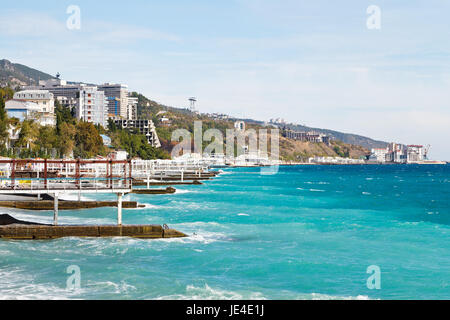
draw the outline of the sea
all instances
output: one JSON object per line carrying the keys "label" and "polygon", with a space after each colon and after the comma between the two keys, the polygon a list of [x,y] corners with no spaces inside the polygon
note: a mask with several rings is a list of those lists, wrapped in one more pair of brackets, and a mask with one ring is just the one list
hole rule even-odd
{"label": "sea", "polygon": [[[197,186],[180,186],[174,195],[127,195],[124,200],[136,200],[146,208],[124,210],[124,224],[166,224],[190,236],[182,239],[144,240],[125,238],[84,239],[70,238],[48,241],[18,241],[0,240],[0,299],[249,299],[290,300],[340,299],[450,299],[450,165],[443,165],[285,166],[269,171],[259,168],[240,168],[226,169],[214,179]],[[91,210],[61,211],[59,219],[60,224],[115,224],[117,214],[115,208],[100,208]],[[7,213],[18,219],[51,223],[53,212],[36,212],[1,208],[0,213]],[[115,195],[87,196],[101,200],[114,199]]]}

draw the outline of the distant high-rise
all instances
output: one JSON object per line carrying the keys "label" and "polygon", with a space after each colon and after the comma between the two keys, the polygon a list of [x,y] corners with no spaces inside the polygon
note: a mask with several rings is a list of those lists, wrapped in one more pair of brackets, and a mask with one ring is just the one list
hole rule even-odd
{"label": "distant high-rise", "polygon": [[[128,86],[121,84],[110,84],[109,83],[98,86],[98,90],[104,92],[106,97],[108,101],[108,113],[111,118],[117,118],[119,117],[125,119],[128,117]],[[114,98],[118,99],[119,103],[117,104]]]}
{"label": "distant high-rise", "polygon": [[137,112],[138,102],[138,98],[136,97],[129,96],[128,98],[127,115],[127,119],[130,120],[134,120],[138,118]]}

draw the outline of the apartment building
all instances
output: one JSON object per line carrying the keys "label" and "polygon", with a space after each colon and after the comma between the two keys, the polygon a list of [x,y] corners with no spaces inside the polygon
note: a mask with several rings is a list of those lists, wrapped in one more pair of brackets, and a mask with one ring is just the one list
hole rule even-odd
{"label": "apartment building", "polygon": [[129,97],[128,90],[128,86],[121,84],[113,84],[107,83],[102,85],[98,86],[98,90],[104,92],[107,98],[108,102],[108,113],[111,118],[116,118],[120,117],[127,120],[128,112],[128,101]]}
{"label": "apartment building", "polygon": [[108,105],[103,91],[99,91],[96,86],[82,86],[80,90],[80,96],[78,104],[76,110],[76,117],[84,121],[102,125],[103,127],[107,127],[108,123]]}
{"label": "apartment building", "polygon": [[407,148],[407,162],[410,163],[420,162],[426,160],[427,158],[426,150],[423,145],[408,145]]}
{"label": "apartment building", "polygon": [[386,148],[374,148],[371,150],[371,154],[369,157],[369,161],[373,162],[384,163],[386,162],[386,156],[388,152],[388,149]]}
{"label": "apartment building", "polygon": [[138,117],[137,111],[138,105],[138,98],[136,97],[129,96],[128,98],[127,115],[127,119],[130,120],[137,119]]}

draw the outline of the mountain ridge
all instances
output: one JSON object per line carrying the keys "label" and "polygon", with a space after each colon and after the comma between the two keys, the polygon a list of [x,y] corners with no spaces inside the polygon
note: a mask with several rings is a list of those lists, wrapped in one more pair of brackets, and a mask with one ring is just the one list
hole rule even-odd
{"label": "mountain ridge", "polygon": [[22,64],[14,63],[6,59],[2,59],[0,62],[0,84],[5,86],[36,85],[38,84],[39,80],[43,80],[54,79],[55,77],[43,72],[36,69],[31,68]]}

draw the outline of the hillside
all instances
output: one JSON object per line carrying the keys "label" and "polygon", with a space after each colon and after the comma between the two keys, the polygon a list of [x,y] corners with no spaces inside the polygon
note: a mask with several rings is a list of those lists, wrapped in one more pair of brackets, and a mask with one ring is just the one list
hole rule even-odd
{"label": "hillside", "polygon": [[[138,98],[138,116],[142,118],[152,119],[157,127],[157,131],[160,136],[162,144],[166,149],[170,149],[174,145],[170,142],[171,132],[178,128],[185,128],[192,131],[194,121],[198,120],[202,120],[204,125],[204,130],[211,128],[218,128],[223,131],[228,128],[233,128],[233,123],[237,120],[242,120],[246,122],[248,127],[259,128],[267,126],[265,122],[252,119],[246,119],[230,118],[227,120],[219,120],[211,118],[205,115],[200,115],[193,113],[186,109],[167,106],[152,100],[139,93],[133,92],[132,95]],[[286,127],[298,131],[314,131],[329,135],[335,139],[331,147],[321,144],[315,144],[305,143],[288,140],[284,142],[282,153],[287,158],[297,159],[317,155],[324,155],[335,156],[348,153],[352,157],[358,157],[368,152],[371,148],[378,147],[385,147],[387,143],[359,135],[346,133],[327,129],[314,128],[295,124],[287,124]],[[40,80],[49,79],[54,77],[46,73],[28,67],[24,65],[12,63],[7,60],[0,60],[0,86],[10,85],[14,86],[28,84],[36,84]],[[173,124],[169,127],[164,127],[160,126],[160,120],[162,116],[168,116]]]}
{"label": "hillside", "polygon": [[318,156],[331,157],[348,157],[358,159],[361,157],[365,157],[369,152],[369,150],[360,146],[348,144],[335,140],[328,145],[321,143],[317,143],[297,141],[292,140],[281,137],[280,140],[280,155],[282,159],[286,160],[307,162],[310,157]]}
{"label": "hillside", "polygon": [[33,85],[38,84],[38,80],[47,80],[55,77],[40,71],[28,67],[24,65],[13,63],[5,59],[0,61],[0,86],[10,86],[15,87],[21,85]]}
{"label": "hillside", "polygon": [[[285,128],[301,132],[308,132],[312,131],[324,134],[330,136],[336,140],[344,142],[344,143],[363,147],[367,149],[378,148],[385,148],[388,144],[387,142],[375,140],[371,138],[355,134],[349,133],[345,133],[333,130],[327,129],[318,128],[310,127],[302,125],[289,123],[290,124],[274,124],[281,129]],[[237,120],[244,121],[261,125],[264,125],[264,122],[250,119],[232,119]]]}
{"label": "hillside", "polygon": [[327,129],[315,128],[299,125],[294,125],[286,125],[286,127],[296,131],[314,131],[328,135],[336,139],[345,143],[354,145],[358,145],[368,149],[377,148],[385,148],[388,144],[387,142],[379,141],[370,138],[355,134],[345,133]]}
{"label": "hillside", "polygon": [[[165,106],[151,100],[140,94],[133,93],[134,96],[139,98],[138,112],[140,116],[154,120],[157,128],[157,132],[163,147],[166,151],[171,152],[174,145],[171,141],[171,134],[174,130],[184,128],[191,132],[193,131],[193,125],[194,121],[202,120],[203,132],[211,128],[219,129],[225,137],[226,129],[230,129],[234,128],[234,122],[241,119],[231,118],[227,120],[217,120],[204,115],[200,115],[193,113],[186,109],[181,109]],[[337,139],[332,141],[330,145],[322,143],[317,143],[296,141],[280,137],[280,155],[283,160],[298,161],[308,161],[309,157],[320,156],[359,158],[365,156],[369,153],[368,149],[362,146],[349,143],[345,143]],[[242,119],[247,125],[247,129],[254,129],[257,131],[262,128],[269,128],[262,122],[249,119]],[[171,127],[160,127],[160,120],[163,116],[171,119]],[[209,143],[204,142],[204,147]],[[365,139],[371,140],[369,137]]]}

